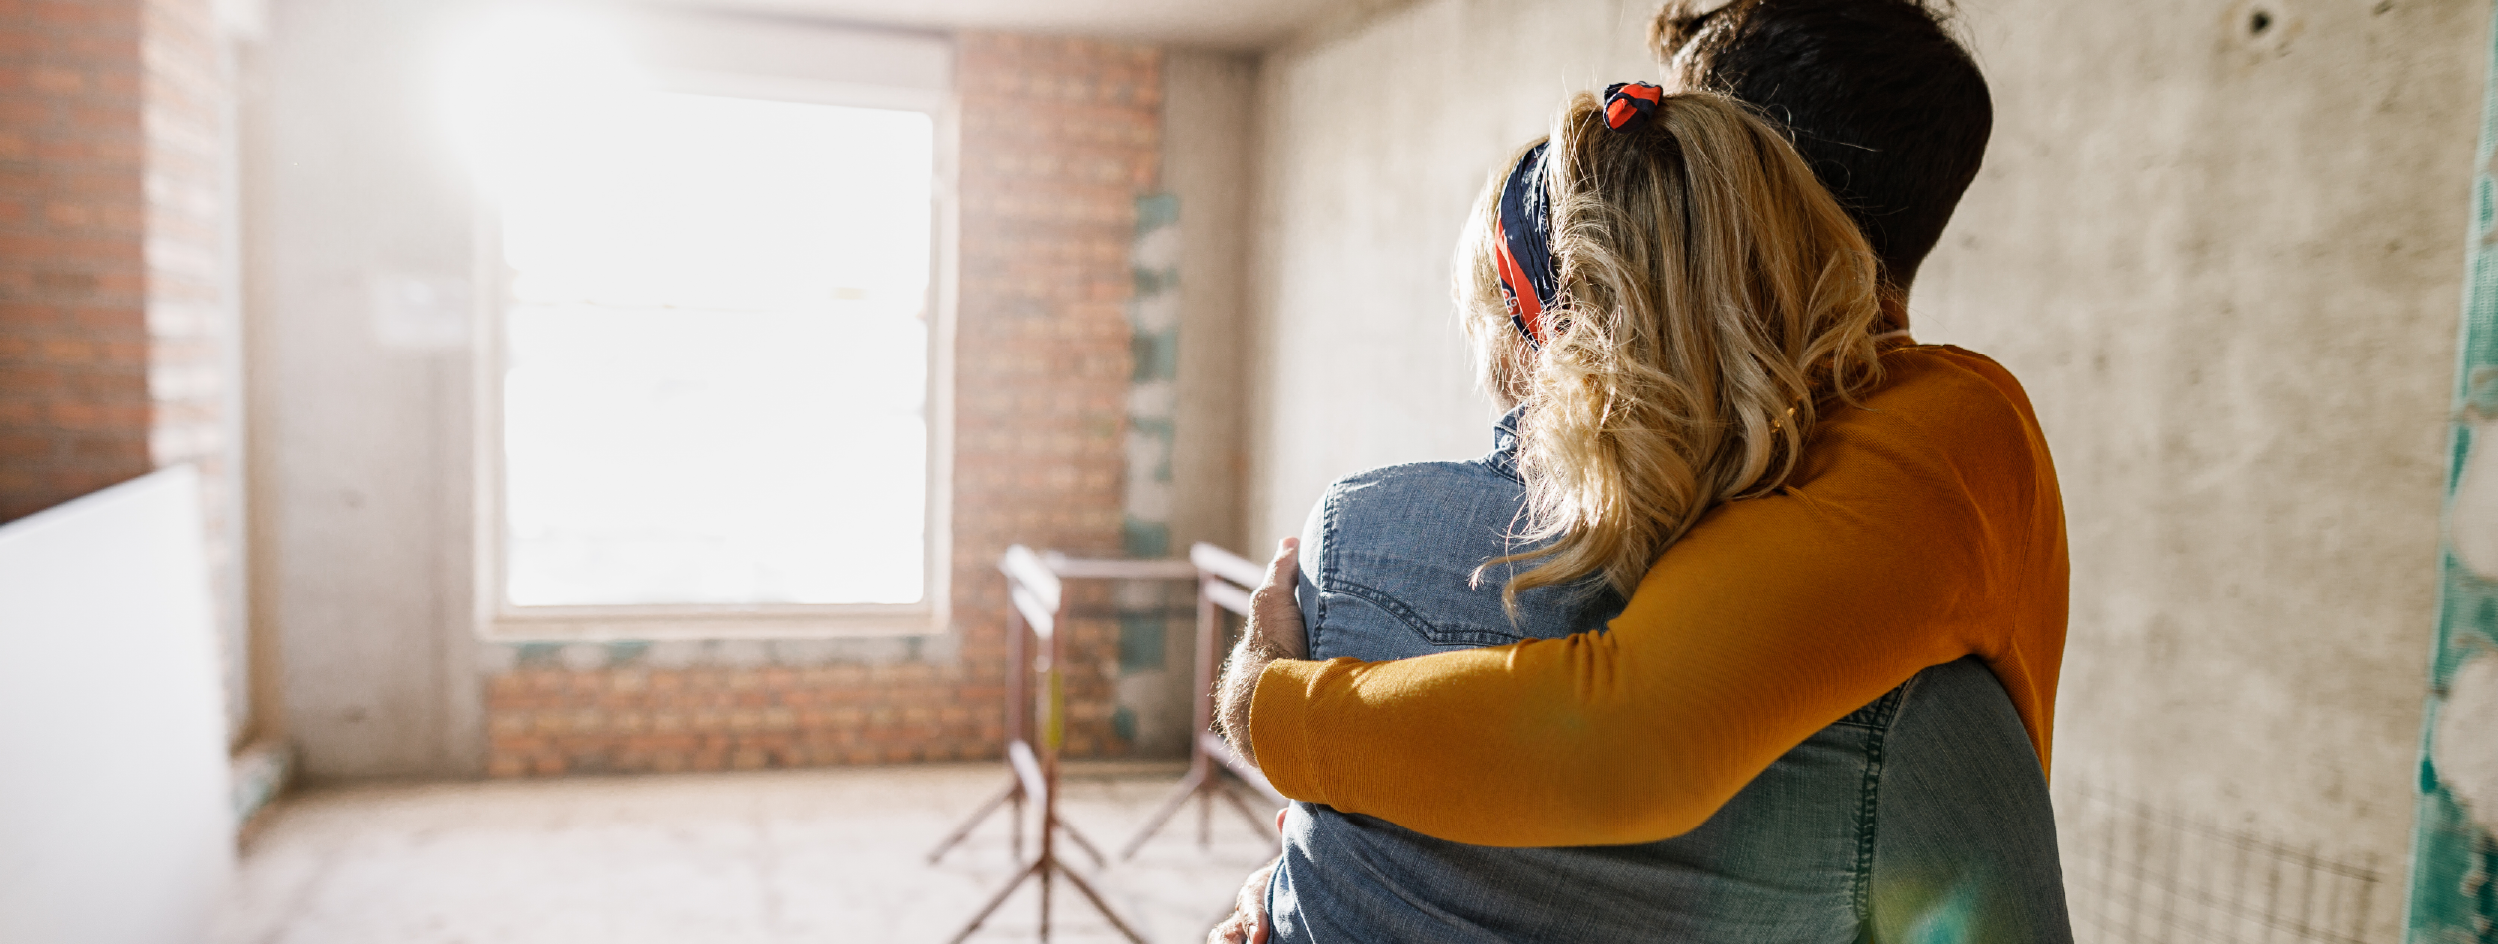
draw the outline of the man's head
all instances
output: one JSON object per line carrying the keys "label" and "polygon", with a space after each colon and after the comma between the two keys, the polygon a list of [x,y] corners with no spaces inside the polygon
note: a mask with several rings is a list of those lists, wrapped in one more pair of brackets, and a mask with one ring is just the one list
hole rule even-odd
{"label": "man's head", "polygon": [[1969,55],[1943,28],[1944,15],[1922,0],[1669,0],[1651,25],[1650,42],[1671,77],[1687,88],[1715,90],[1750,105],[1789,130],[1795,148],[1858,224],[1883,266],[1883,282],[1904,293],[1979,168],[1991,129],[1992,111],[1987,85]]}

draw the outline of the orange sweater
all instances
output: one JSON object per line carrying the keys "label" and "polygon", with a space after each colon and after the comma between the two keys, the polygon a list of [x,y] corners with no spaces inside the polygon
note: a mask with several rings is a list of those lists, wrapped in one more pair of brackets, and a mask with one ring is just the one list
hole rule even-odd
{"label": "orange sweater", "polygon": [[1608,631],[1382,663],[1274,661],[1259,678],[1249,727],[1264,774],[1286,796],[1384,819],[1447,840],[1502,846],[1613,844],[1667,839],[1695,828],[1785,751],[1927,667],[1978,654],[2004,683],[2045,763],[2067,616],[2067,556],[2060,500],[2048,450],[2023,390],[1998,363],[1958,348],[1926,346],[1886,354],[1887,381],[1858,408],[1832,408],[1784,489],[1714,510],[1654,566]]}

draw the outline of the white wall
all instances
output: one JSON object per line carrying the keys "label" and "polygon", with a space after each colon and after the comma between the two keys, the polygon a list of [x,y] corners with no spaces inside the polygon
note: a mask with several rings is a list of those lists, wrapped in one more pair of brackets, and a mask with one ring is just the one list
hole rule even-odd
{"label": "white wall", "polygon": [[[2488,3],[2418,1],[2266,3],[2272,25],[2251,36],[2249,5],[2218,0],[1963,0],[1967,27],[1996,95],[1997,126],[1987,165],[1911,300],[1921,340],[1961,343],[2000,358],[2027,383],[2058,459],[2071,526],[2074,607],[2056,758],[2060,791],[2084,783],[2383,873],[2371,900],[2373,939],[2390,939],[2399,916],[2434,583],[2438,506],[2468,187],[2482,87]],[[1262,185],[1253,316],[1259,342],[1249,514],[1253,547],[1293,532],[1327,480],[1385,462],[1479,454],[1490,404],[1472,390],[1447,298],[1448,257],[1467,205],[1495,161],[1538,131],[1567,93],[1654,75],[1641,47],[1647,0],[1431,0],[1265,62]]]}
{"label": "white wall", "polygon": [[1174,498],[1172,533],[1174,553],[1182,553],[1191,542],[1207,541],[1235,548],[1245,537],[1240,494],[1249,452],[1243,433],[1248,404],[1244,394],[1249,375],[1245,359],[1248,228],[1256,171],[1253,143],[1256,60],[1242,55],[1176,50],[1166,54],[1162,187],[1179,198],[1182,240],[1180,353],[1173,460]]}
{"label": "white wall", "polygon": [[[475,203],[447,134],[439,70],[462,5],[379,0],[351,4],[279,0],[269,10],[267,39],[249,66],[246,89],[247,345],[254,421],[255,606],[274,630],[281,654],[285,727],[310,778],[439,776],[468,773],[479,766],[474,644],[468,616],[469,371],[466,339]],[[426,285],[438,293],[431,307],[376,304],[381,292]]]}
{"label": "white wall", "polygon": [[1387,15],[1352,32],[1269,56],[1261,77],[1261,178],[1252,315],[1259,366],[1252,394],[1249,544],[1260,558],[1284,535],[1295,533],[1324,485],[1342,475],[1387,463],[1476,456],[1489,449],[1493,404],[1475,389],[1448,290],[1449,260],[1471,201],[1507,153],[1540,134],[1568,93],[1658,74],[1643,48],[1646,0],[1536,3],[1441,0]]}
{"label": "white wall", "polygon": [[0,940],[30,944],[186,944],[201,940],[232,869],[233,829],[217,649],[199,478],[188,465],[165,469],[0,527],[0,694],[0,881]]}

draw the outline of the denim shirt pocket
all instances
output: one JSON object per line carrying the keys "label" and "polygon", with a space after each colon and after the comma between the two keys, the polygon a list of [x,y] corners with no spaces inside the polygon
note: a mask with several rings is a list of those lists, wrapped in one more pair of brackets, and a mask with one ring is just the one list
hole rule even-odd
{"label": "denim shirt pocket", "polygon": [[1477,464],[1423,463],[1382,469],[1338,481],[1320,498],[1304,528],[1304,577],[1310,582],[1299,589],[1313,657],[1381,661],[1425,655],[1452,649],[1504,645],[1548,634],[1513,624],[1496,590],[1475,585],[1471,565],[1505,552],[1505,527],[1514,516],[1518,485]]}
{"label": "denim shirt pocket", "polygon": [[1370,650],[1367,654],[1334,652],[1329,655],[1351,655],[1368,660],[1411,657],[1445,649],[1503,645],[1529,638],[1522,634],[1472,625],[1446,625],[1434,622],[1397,597],[1375,588],[1351,581],[1333,580],[1320,594],[1326,616],[1324,633],[1334,648]]}

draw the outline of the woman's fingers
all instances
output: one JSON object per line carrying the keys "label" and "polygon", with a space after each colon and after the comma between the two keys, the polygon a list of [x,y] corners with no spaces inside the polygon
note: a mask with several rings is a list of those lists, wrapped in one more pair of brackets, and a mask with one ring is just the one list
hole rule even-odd
{"label": "woman's fingers", "polygon": [[1295,596],[1299,572],[1297,560],[1298,539],[1289,537],[1282,540],[1261,584],[1252,595],[1251,628],[1269,641],[1285,658],[1300,659],[1307,657],[1306,633]]}

